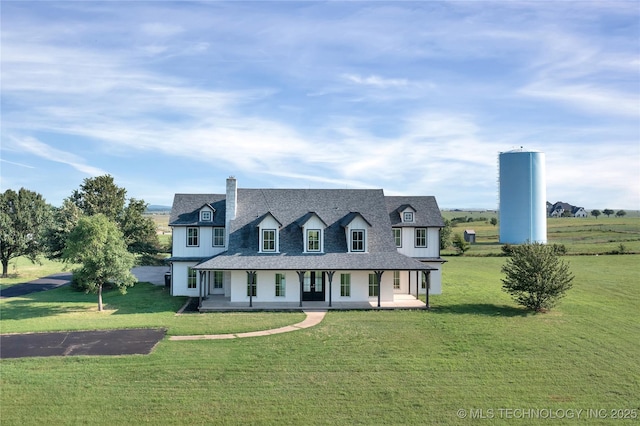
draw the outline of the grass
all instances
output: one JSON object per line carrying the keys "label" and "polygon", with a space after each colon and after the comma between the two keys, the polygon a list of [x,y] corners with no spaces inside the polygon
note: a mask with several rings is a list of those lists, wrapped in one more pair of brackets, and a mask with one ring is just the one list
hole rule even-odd
{"label": "grass", "polygon": [[[620,218],[615,217],[583,218],[547,218],[547,229],[548,243],[564,244],[568,250],[568,254],[603,254],[618,251],[621,243],[625,246],[625,251],[629,253],[640,253],[640,218],[632,212],[627,216]],[[494,226],[485,221],[458,224],[452,228],[454,234],[463,234],[465,229],[473,229],[476,233],[476,244],[472,244],[470,249],[464,256],[490,256],[500,254],[502,244],[499,243],[499,224]],[[450,212],[443,212],[444,217],[485,217],[489,220],[497,214],[489,212]],[[443,250],[443,255],[455,254],[454,249]]]}
{"label": "grass", "polygon": [[[313,328],[267,337],[217,341],[161,342],[150,356],[29,358],[0,361],[2,425],[42,423],[71,424],[468,424],[470,419],[459,419],[457,410],[493,409],[496,417],[486,424],[506,424],[514,421],[500,416],[498,409],[600,410],[624,409],[640,411],[639,323],[637,315],[640,255],[623,256],[584,256],[567,258],[576,277],[575,285],[559,307],[547,314],[531,314],[516,306],[500,288],[500,268],[505,258],[452,257],[444,267],[443,295],[432,297],[433,311],[367,311],[329,312],[322,323]],[[196,314],[177,318],[172,311],[183,301],[169,297],[161,288],[140,285],[125,296],[110,294],[105,299],[111,311],[104,316],[93,311],[95,303],[91,296],[78,295],[63,289],[37,294],[14,305],[2,299],[2,326],[16,330],[32,328],[110,328],[124,325],[168,327],[169,334],[223,332],[265,328],[280,322],[297,323],[301,314]],[[616,420],[598,418],[597,423],[626,424]],[[556,419],[553,424],[574,424],[574,419]],[[521,424],[549,423],[528,419]]]}

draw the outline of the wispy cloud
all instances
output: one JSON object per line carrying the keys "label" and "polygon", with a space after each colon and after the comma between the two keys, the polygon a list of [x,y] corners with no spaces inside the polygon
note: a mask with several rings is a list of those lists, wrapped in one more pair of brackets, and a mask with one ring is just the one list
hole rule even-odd
{"label": "wispy cloud", "polygon": [[19,139],[12,139],[13,147],[19,151],[27,152],[50,161],[65,164],[81,172],[91,176],[97,176],[107,174],[104,170],[88,165],[84,159],[75,154],[54,148],[32,137],[26,137]]}
{"label": "wispy cloud", "polygon": [[409,83],[407,79],[391,78],[384,78],[380,76],[376,75],[371,75],[364,77],[359,75],[351,74],[346,74],[342,77],[350,82],[361,85],[370,86],[382,89],[391,88],[402,87],[406,87]]}

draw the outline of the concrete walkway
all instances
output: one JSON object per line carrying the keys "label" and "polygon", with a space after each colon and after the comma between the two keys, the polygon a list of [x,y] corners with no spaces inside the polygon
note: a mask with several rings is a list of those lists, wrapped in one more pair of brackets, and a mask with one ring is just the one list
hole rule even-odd
{"label": "concrete walkway", "polygon": [[274,329],[251,332],[226,334],[204,335],[178,336],[171,336],[169,340],[179,341],[192,340],[212,340],[227,339],[251,337],[266,336],[294,331],[314,326],[320,323],[323,319],[325,317],[326,311],[304,311],[307,317],[302,322],[292,325]]}

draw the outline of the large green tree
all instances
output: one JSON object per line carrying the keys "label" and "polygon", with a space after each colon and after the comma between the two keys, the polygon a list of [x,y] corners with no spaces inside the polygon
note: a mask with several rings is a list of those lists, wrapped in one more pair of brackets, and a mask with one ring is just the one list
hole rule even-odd
{"label": "large green tree", "polygon": [[603,213],[600,210],[596,209],[595,209],[591,211],[591,215],[595,217],[596,219]]}
{"label": "large green tree", "polygon": [[78,190],[75,190],[69,200],[79,208],[84,215],[92,216],[98,214],[103,214],[118,225],[124,236],[129,251],[138,254],[157,254],[160,247],[155,224],[151,218],[144,216],[147,205],[144,201],[130,198],[126,204],[126,190],[116,185],[112,176],[105,175],[97,177],[84,179],[83,183]]}
{"label": "large green tree", "polygon": [[82,217],[67,239],[63,255],[64,260],[75,263],[81,263],[81,267],[73,271],[74,284],[88,292],[98,294],[98,310],[103,311],[102,292],[104,284],[114,285],[125,295],[127,287],[133,286],[136,280],[129,270],[134,266],[135,258],[133,254],[129,253],[122,233],[116,224],[103,214]]}
{"label": "large green tree", "polygon": [[610,209],[605,209],[601,212],[604,214],[608,217],[610,217],[611,214],[614,214],[614,211]]}
{"label": "large green tree", "polygon": [[510,247],[510,257],[502,268],[505,277],[502,281],[502,288],[511,295],[518,304],[539,312],[550,309],[557,303],[572,286],[573,276],[570,271],[568,265],[561,260],[556,247],[538,243],[529,243]]}
{"label": "large green tree", "polygon": [[61,207],[53,209],[53,220],[46,232],[47,257],[53,260],[57,260],[62,258],[64,248],[66,244],[66,239],[77,224],[82,214],[81,209],[69,199],[65,199]]}
{"label": "large green tree", "polygon": [[43,234],[50,222],[51,214],[51,208],[45,201],[41,195],[35,192],[22,188],[17,192],[9,189],[0,195],[0,258],[2,265],[2,277],[7,277],[9,260],[19,256],[26,256],[33,262],[37,262],[37,256],[44,252]]}

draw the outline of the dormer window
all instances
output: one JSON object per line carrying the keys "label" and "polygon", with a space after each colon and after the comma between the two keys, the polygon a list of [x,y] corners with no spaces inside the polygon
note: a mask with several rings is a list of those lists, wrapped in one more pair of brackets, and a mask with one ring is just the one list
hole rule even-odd
{"label": "dormer window", "polygon": [[403,215],[403,222],[414,222],[414,213],[410,211],[405,211]]}
{"label": "dormer window", "polygon": [[351,252],[361,252],[365,251],[365,231],[361,229],[355,229],[351,231]]}
{"label": "dormer window", "polygon": [[262,229],[262,252],[276,252],[276,229]]}
{"label": "dormer window", "polygon": [[200,213],[200,220],[203,222],[208,222],[212,221],[212,212],[209,210],[202,210]]}
{"label": "dormer window", "polygon": [[324,231],[327,227],[326,223],[314,212],[309,212],[298,221],[298,223],[301,227],[303,232],[302,234],[304,239],[303,244],[305,254],[306,253],[320,253],[324,252]]}
{"label": "dormer window", "polygon": [[279,252],[279,230],[282,225],[271,213],[268,213],[263,216],[258,225],[259,235],[259,251],[263,253],[275,253]]}
{"label": "dormer window", "polygon": [[320,243],[321,235],[321,230],[315,229],[308,229],[307,232],[307,252],[320,252],[321,248],[321,241]]}

